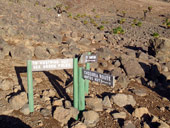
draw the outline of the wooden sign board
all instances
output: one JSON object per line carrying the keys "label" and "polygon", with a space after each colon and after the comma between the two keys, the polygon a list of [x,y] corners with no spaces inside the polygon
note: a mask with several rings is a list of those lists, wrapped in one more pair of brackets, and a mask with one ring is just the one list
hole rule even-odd
{"label": "wooden sign board", "polygon": [[93,54],[92,55],[84,54],[83,54],[80,59],[80,63],[93,63],[97,62],[98,58],[97,55]]}
{"label": "wooden sign board", "polygon": [[83,78],[86,79],[97,82],[103,84],[104,84],[114,87],[115,86],[114,82],[115,84],[115,77],[107,74],[104,74],[92,71],[83,69]]}
{"label": "wooden sign board", "polygon": [[32,71],[46,71],[53,70],[68,69],[73,69],[73,60],[72,58],[70,59],[61,59],[45,60],[36,60],[34,61],[33,59],[32,64]]}

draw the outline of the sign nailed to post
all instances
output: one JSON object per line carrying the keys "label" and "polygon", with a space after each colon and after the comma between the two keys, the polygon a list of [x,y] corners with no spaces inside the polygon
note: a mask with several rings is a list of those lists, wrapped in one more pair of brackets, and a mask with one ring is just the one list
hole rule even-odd
{"label": "sign nailed to post", "polygon": [[90,63],[97,62],[97,55],[87,55],[85,56],[86,60],[85,58],[85,63]]}
{"label": "sign nailed to post", "polygon": [[86,79],[100,83],[108,85],[114,87],[114,85],[115,77],[107,74],[104,74],[92,71],[83,69],[83,78]]}
{"label": "sign nailed to post", "polygon": [[32,61],[32,71],[44,71],[53,70],[68,69],[73,69],[73,60],[72,58],[70,59],[61,59],[45,60],[38,60]]}
{"label": "sign nailed to post", "polygon": [[86,52],[86,54],[83,54],[80,59],[80,63],[93,63],[97,62],[98,58],[98,56],[94,54],[90,55],[89,56]]}

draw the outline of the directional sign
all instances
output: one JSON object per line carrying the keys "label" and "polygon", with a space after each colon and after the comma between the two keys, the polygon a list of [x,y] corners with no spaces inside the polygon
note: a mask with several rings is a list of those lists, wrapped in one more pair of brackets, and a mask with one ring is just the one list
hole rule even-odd
{"label": "directional sign", "polygon": [[83,54],[80,59],[80,63],[92,63],[97,62],[98,57],[96,56],[98,55],[92,54],[93,55]]}
{"label": "directional sign", "polygon": [[86,60],[85,58],[85,63],[92,63],[97,62],[97,58],[98,60],[97,55],[87,55],[85,56]]}
{"label": "directional sign", "polygon": [[110,86],[114,86],[112,87],[116,86],[114,85],[115,81],[115,77],[107,74],[104,74],[92,71],[83,69],[83,78],[86,79],[100,83],[105,84]]}
{"label": "directional sign", "polygon": [[72,58],[70,59],[61,59],[45,60],[38,60],[32,61],[32,71],[44,71],[53,70],[68,69],[73,69],[73,60]]}

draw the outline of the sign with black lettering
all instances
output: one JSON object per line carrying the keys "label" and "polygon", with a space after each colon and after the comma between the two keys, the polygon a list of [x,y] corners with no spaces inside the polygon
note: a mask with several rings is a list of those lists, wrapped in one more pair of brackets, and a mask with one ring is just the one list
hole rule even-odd
{"label": "sign with black lettering", "polygon": [[97,62],[98,58],[97,55],[94,54],[90,55],[89,55],[86,53],[82,55],[80,59],[80,63],[93,63]]}
{"label": "sign with black lettering", "polygon": [[92,63],[97,62],[97,55],[86,55],[85,58],[85,63]]}
{"label": "sign with black lettering", "polygon": [[88,80],[97,82],[103,84],[104,84],[114,87],[115,86],[114,82],[115,84],[115,77],[107,74],[104,74],[92,71],[83,69],[83,78]]}
{"label": "sign with black lettering", "polygon": [[44,71],[53,70],[68,69],[73,69],[73,60],[72,58],[70,59],[61,59],[45,60],[38,60],[32,61],[32,71]]}

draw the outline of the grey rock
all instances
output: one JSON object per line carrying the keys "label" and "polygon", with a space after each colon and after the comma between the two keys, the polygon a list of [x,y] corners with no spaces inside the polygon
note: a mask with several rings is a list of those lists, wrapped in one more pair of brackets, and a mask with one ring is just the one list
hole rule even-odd
{"label": "grey rock", "polygon": [[73,86],[70,86],[66,88],[66,93],[73,95]]}
{"label": "grey rock", "polygon": [[25,104],[21,109],[21,110],[19,111],[25,115],[29,115],[30,112],[29,108],[29,104]]}
{"label": "grey rock", "polygon": [[77,122],[73,124],[72,123],[71,128],[87,128],[87,127],[84,123],[80,122]]}
{"label": "grey rock", "polygon": [[114,119],[125,119],[126,117],[126,113],[125,112],[122,112],[118,113],[113,113],[112,115]]}
{"label": "grey rock", "polygon": [[127,77],[123,76],[119,77],[118,77],[117,83],[121,86],[121,88],[125,89],[125,87],[126,89],[129,83],[129,79]]}
{"label": "grey rock", "polygon": [[121,64],[119,60],[117,60],[114,62],[114,66],[119,67]]}
{"label": "grey rock", "polygon": [[91,62],[90,67],[94,69],[98,68],[99,64],[97,63],[92,63]]}
{"label": "grey rock", "polygon": [[118,77],[122,77],[126,75],[125,74],[122,70],[122,69],[118,67],[114,67],[110,72],[112,76]]}
{"label": "grey rock", "polygon": [[12,49],[11,54],[12,58],[15,59],[24,60],[28,60],[32,59],[32,51],[24,46],[20,45],[22,46],[17,46]]}
{"label": "grey rock", "polygon": [[113,54],[111,50],[108,48],[99,48],[101,49],[97,49],[97,53],[98,57],[103,59],[107,61],[111,59],[109,58],[111,58]]}
{"label": "grey rock", "polygon": [[0,89],[4,90],[3,91],[7,90],[12,89],[13,85],[13,81],[12,80],[8,78],[6,79],[1,79],[0,77]]}
{"label": "grey rock", "polygon": [[103,111],[103,108],[102,99],[96,98],[86,98],[86,106],[95,111]]}
{"label": "grey rock", "polygon": [[95,127],[97,122],[99,121],[99,114],[97,112],[93,111],[85,111],[87,112],[83,112],[83,114],[84,124],[88,126],[86,127]]}
{"label": "grey rock", "polygon": [[136,128],[136,126],[130,121],[125,121],[124,126],[121,128]]}
{"label": "grey rock", "polygon": [[137,89],[133,90],[133,92],[134,93],[138,96],[146,96],[147,94],[147,92],[145,90],[141,89]]}
{"label": "grey rock", "polygon": [[112,105],[110,101],[109,96],[105,96],[103,100],[103,106],[107,108],[111,108],[112,106]]}
{"label": "grey rock", "polygon": [[3,59],[7,54],[8,56],[11,49],[11,46],[0,37],[0,59]]}
{"label": "grey rock", "polygon": [[99,33],[95,35],[94,38],[96,42],[98,42],[104,39],[104,34],[103,33]]}
{"label": "grey rock", "polygon": [[78,110],[74,108],[66,109],[62,107],[57,107],[53,114],[54,119],[55,119],[60,122],[63,127],[64,124],[68,124],[66,123],[72,118],[74,118],[78,115],[79,111]]}
{"label": "grey rock", "polygon": [[145,121],[142,128],[150,128],[150,127]]}
{"label": "grey rock", "polygon": [[146,53],[142,52],[141,53],[140,51],[139,56],[138,58],[144,60],[148,60],[148,55]]}
{"label": "grey rock", "polygon": [[139,118],[139,119],[145,114],[149,114],[149,113],[148,109],[144,107],[139,107],[141,108],[136,108],[134,112],[132,114],[133,116]]}
{"label": "grey rock", "polygon": [[123,106],[130,105],[135,106],[136,102],[132,95],[118,94],[115,95],[110,98],[112,98],[114,103],[120,107],[125,107]]}
{"label": "grey rock", "polygon": [[72,105],[70,101],[66,100],[65,99],[64,104],[65,108],[70,108]]}
{"label": "grey rock", "polygon": [[79,41],[80,44],[89,45],[91,44],[91,41],[89,39],[83,38]]}
{"label": "grey rock", "polygon": [[170,70],[170,61],[166,63],[166,67],[167,65],[169,72]]}
{"label": "grey rock", "polygon": [[131,77],[142,76],[144,77],[145,75],[145,73],[143,69],[139,63],[135,60],[134,59],[130,59],[126,60],[127,59],[122,59],[121,62],[124,68],[127,75]]}
{"label": "grey rock", "polygon": [[105,61],[104,61],[100,63],[102,67],[106,68],[108,65],[109,64]]}
{"label": "grey rock", "polygon": [[72,53],[73,54],[75,55],[76,53],[77,55],[80,54],[80,49],[75,47],[71,47],[73,48],[69,48],[69,49]]}
{"label": "grey rock", "polygon": [[162,62],[166,62],[170,61],[170,49],[169,51],[170,47],[170,39],[164,38],[159,38],[155,39],[150,39],[150,42],[149,40],[150,45],[148,49],[148,52],[152,52],[156,57],[156,58],[160,59],[158,60]]}
{"label": "grey rock", "polygon": [[35,49],[34,53],[37,58],[40,59],[47,59],[51,56],[50,55],[46,47],[41,46],[37,46]]}
{"label": "grey rock", "polygon": [[103,69],[102,69],[98,67],[97,70],[97,72],[102,73],[103,73]]}
{"label": "grey rock", "polygon": [[21,92],[20,94],[14,96],[9,99],[9,104],[11,105],[14,110],[18,110],[24,106],[28,101],[27,98],[27,94],[25,92]]}
{"label": "grey rock", "polygon": [[50,55],[55,55],[59,54],[59,48],[53,47],[48,47],[47,50],[48,51]]}
{"label": "grey rock", "polygon": [[50,116],[51,115],[51,111],[49,109],[43,108],[40,110],[40,113],[45,117]]}
{"label": "grey rock", "polygon": [[62,53],[65,57],[70,58],[72,58],[76,55],[71,51],[65,51]]}
{"label": "grey rock", "polygon": [[10,27],[10,29],[9,27],[7,31],[10,36],[14,36],[18,34],[18,30],[16,28],[12,27]]}

